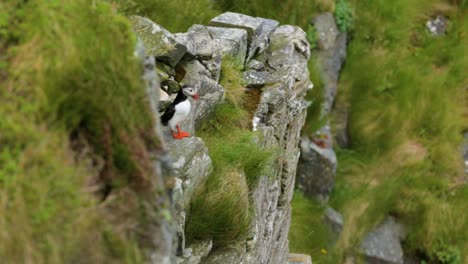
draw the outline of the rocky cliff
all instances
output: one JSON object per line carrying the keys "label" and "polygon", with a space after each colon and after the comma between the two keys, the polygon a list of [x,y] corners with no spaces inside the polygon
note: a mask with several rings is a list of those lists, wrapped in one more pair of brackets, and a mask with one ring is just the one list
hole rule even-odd
{"label": "rocky cliff", "polygon": [[[194,136],[180,140],[173,140],[167,128],[160,127],[164,144],[169,155],[171,165],[165,177],[173,182],[171,193],[173,200],[176,227],[173,233],[176,246],[176,250],[155,250],[151,256],[152,263],[287,263],[288,255],[288,235],[291,211],[290,205],[293,193],[299,153],[300,132],[305,120],[308,103],[304,99],[306,92],[313,87],[306,64],[310,55],[310,47],[303,30],[298,27],[286,25],[280,26],[277,21],[261,18],[257,18],[229,12],[213,18],[209,25],[194,25],[187,32],[172,34],[157,24],[143,17],[133,17],[134,30],[145,45],[148,57],[156,57],[157,71],[160,79],[159,100],[154,102],[153,109],[164,109],[173,99],[181,84],[199,84],[201,100],[192,106],[191,116],[181,126],[193,135],[197,135],[197,129],[205,122],[209,121],[217,105],[222,104],[225,96],[225,89],[219,83],[223,58],[230,55],[244,65],[242,75],[246,92],[256,92],[258,104],[248,107],[254,109],[251,130],[255,131],[256,135],[250,144],[255,144],[262,148],[275,150],[273,166],[262,173],[258,182],[250,192],[251,208],[253,215],[247,236],[226,247],[213,247],[213,241],[209,238],[203,241],[193,241],[189,244],[185,236],[185,225],[190,213],[191,199],[210,174],[212,170],[212,161],[209,150],[201,138]],[[167,241],[166,245],[172,245],[172,241]],[[155,99],[158,95],[149,95]]]}

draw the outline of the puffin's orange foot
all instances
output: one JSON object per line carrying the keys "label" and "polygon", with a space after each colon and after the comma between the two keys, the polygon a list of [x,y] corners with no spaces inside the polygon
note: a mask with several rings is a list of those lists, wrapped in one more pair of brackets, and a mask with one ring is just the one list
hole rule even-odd
{"label": "puffin's orange foot", "polygon": [[180,131],[179,134],[182,138],[189,137],[190,137],[190,134],[189,133],[184,131]]}
{"label": "puffin's orange foot", "polygon": [[173,136],[176,140],[177,139],[181,140],[182,139],[186,137],[181,134],[174,134],[173,132]]}

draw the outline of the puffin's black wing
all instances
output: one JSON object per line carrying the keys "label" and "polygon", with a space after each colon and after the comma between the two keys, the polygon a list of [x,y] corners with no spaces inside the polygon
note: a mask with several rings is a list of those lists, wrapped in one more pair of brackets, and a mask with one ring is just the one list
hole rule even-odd
{"label": "puffin's black wing", "polygon": [[174,116],[175,112],[175,104],[171,104],[165,111],[163,115],[161,116],[161,120],[163,125],[168,125],[169,120]]}

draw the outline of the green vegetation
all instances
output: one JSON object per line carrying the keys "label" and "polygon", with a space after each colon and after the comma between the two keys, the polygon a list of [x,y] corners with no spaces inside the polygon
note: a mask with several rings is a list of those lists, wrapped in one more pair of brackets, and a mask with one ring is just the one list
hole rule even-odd
{"label": "green vegetation", "polygon": [[247,107],[255,98],[251,95],[246,93],[242,81],[242,65],[229,57],[225,57],[223,61],[220,81],[225,90],[225,102],[217,107],[211,119],[203,124],[198,134],[204,141],[209,150],[213,165],[213,171],[202,187],[192,200],[190,213],[187,221],[186,234],[189,241],[200,239],[213,238],[215,248],[230,245],[246,237],[252,218],[252,212],[249,195],[262,176],[267,164],[272,160],[272,152],[261,148],[254,143],[258,135],[251,131],[250,124],[252,117]]}
{"label": "green vegetation", "polygon": [[[11,0],[1,4],[0,19],[0,31],[3,36],[0,47],[6,63],[0,78],[0,197],[0,255],[11,263],[138,263],[143,261],[133,231],[124,226],[119,226],[119,232],[107,221],[112,205],[112,200],[99,205],[90,192],[101,194],[101,187],[111,189],[116,198],[125,199],[130,205],[133,200],[123,194],[138,190],[140,197],[148,193],[151,186],[148,151],[157,145],[151,135],[152,121],[147,104],[142,101],[145,95],[144,85],[140,79],[141,67],[133,54],[135,43],[127,18],[116,14],[111,5],[101,1],[95,1],[93,6],[86,0],[66,1],[39,1],[27,2]],[[139,211],[139,203],[144,203],[144,199],[137,200],[135,206],[127,209],[137,223],[144,213]],[[125,192],[118,191],[125,188]]]}
{"label": "green vegetation", "polygon": [[[351,150],[338,150],[339,167],[336,186],[329,202],[344,215],[345,227],[336,248],[329,248],[319,219],[323,209],[299,194],[294,196],[291,235],[291,250],[311,253],[316,263],[337,263],[345,254],[356,250],[362,236],[391,213],[409,226],[409,235],[404,244],[406,252],[424,254],[427,262],[468,263],[468,217],[465,212],[468,198],[468,188],[463,183],[460,154],[461,131],[467,129],[468,118],[465,70],[468,66],[466,53],[468,20],[466,14],[468,1],[422,0],[337,0],[304,1],[190,0],[162,1],[158,0],[34,1],[7,0],[0,4],[0,256],[16,263],[91,263],[142,262],[142,256],[133,230],[117,232],[86,187],[93,175],[120,197],[117,201],[136,196],[129,214],[144,218],[140,208],[148,191],[142,186],[150,186],[149,151],[158,146],[151,135],[152,122],[144,98],[139,66],[133,55],[134,39],[126,18],[118,13],[146,16],[173,32],[183,31],[195,23],[205,23],[214,16],[227,10],[275,19],[284,24],[296,24],[307,30],[310,17],[321,11],[333,11],[341,31],[353,29],[347,62],[342,75],[338,103],[350,104],[350,131],[353,144]],[[230,60],[223,63],[222,83],[226,90],[226,102],[218,107],[211,121],[203,125],[199,135],[205,140],[213,160],[213,172],[193,202],[187,225],[188,240],[213,237],[216,246],[223,246],[245,236],[251,219],[249,192],[257,182],[272,154],[250,145],[257,135],[249,132],[251,109],[246,108],[258,99],[245,94],[240,79],[241,66]],[[307,97],[313,104],[309,110],[305,133],[312,133],[328,119],[320,114],[323,85],[313,57],[309,67],[315,87]],[[425,21],[434,14],[444,14],[450,18],[449,32],[445,37],[431,38],[424,27]],[[87,150],[93,153],[78,161],[76,155]],[[93,162],[102,164],[102,170],[92,167]],[[71,148],[84,140],[85,146]],[[313,40],[313,30],[309,29],[309,37]]]}
{"label": "green vegetation", "polygon": [[296,191],[293,198],[292,205],[292,216],[289,237],[290,243],[290,248],[295,252],[299,252],[313,256],[314,263],[321,263],[325,262],[332,263],[339,263],[334,255],[327,254],[332,244],[331,235],[329,228],[323,221],[323,215],[325,208],[317,202],[304,196],[300,191]]}
{"label": "green vegetation", "polygon": [[[341,96],[348,98],[351,103],[350,114],[350,131],[353,145],[351,151],[338,151],[339,164],[336,187],[331,197],[331,204],[344,214],[345,225],[342,237],[337,246],[337,254],[341,255],[347,250],[356,248],[363,234],[379,223],[388,214],[394,214],[407,225],[409,234],[404,244],[408,253],[424,253],[428,261],[438,261],[442,263],[465,263],[467,256],[461,259],[460,252],[468,252],[467,236],[468,220],[465,212],[467,198],[467,186],[462,184],[463,174],[461,156],[458,150],[461,143],[461,132],[467,127],[462,115],[466,109],[464,98],[466,80],[463,72],[468,66],[466,55],[467,39],[463,33],[467,27],[467,20],[461,8],[442,1],[412,1],[353,1],[357,16],[354,38],[350,43],[347,63],[340,82]],[[450,17],[451,25],[447,36],[439,38],[430,37],[424,26],[425,21],[434,13],[442,13]]]}
{"label": "green vegetation", "polygon": [[213,6],[215,1],[207,0],[108,0],[117,6],[118,10],[129,16],[136,15],[144,16],[161,25],[171,32],[184,32],[191,26],[194,24],[206,24],[214,17],[220,13]]}
{"label": "green vegetation", "polygon": [[352,12],[350,4],[345,0],[337,0],[334,14],[336,21],[336,23],[338,27],[341,32],[347,32],[351,30],[353,25],[353,12]]}

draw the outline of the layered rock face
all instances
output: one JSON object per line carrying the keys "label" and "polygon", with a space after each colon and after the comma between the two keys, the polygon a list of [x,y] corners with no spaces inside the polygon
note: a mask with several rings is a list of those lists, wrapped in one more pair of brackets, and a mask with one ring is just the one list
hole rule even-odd
{"label": "layered rock face", "polygon": [[[252,207],[254,214],[247,239],[228,248],[213,250],[213,242],[209,240],[188,245],[184,233],[186,219],[191,199],[195,191],[210,174],[212,167],[209,151],[201,139],[196,137],[174,140],[167,129],[163,129],[166,147],[170,156],[174,185],[172,192],[177,227],[174,232],[177,257],[172,256],[171,261],[177,263],[279,263],[287,263],[288,255],[288,237],[291,215],[290,205],[294,189],[299,150],[300,133],[305,121],[308,103],[303,99],[307,91],[312,88],[307,67],[307,62],[310,55],[310,47],[303,30],[295,26],[280,26],[276,21],[227,12],[213,19],[208,26],[194,25],[187,32],[173,34],[145,18],[133,17],[134,30],[143,41],[147,49],[157,60],[157,69],[162,84],[160,105],[169,104],[182,84],[199,84],[201,100],[192,105],[192,111],[182,127],[194,135],[199,125],[209,119],[216,105],[223,102],[224,89],[219,83],[223,55],[229,55],[237,59],[245,65],[244,77],[247,89],[257,90],[261,96],[252,121],[252,129],[258,133],[256,142],[251,142],[262,147],[275,149],[279,155],[273,167],[262,175],[260,180],[251,194]],[[154,256],[152,263],[159,263]],[[155,109],[161,108],[155,104]]]}

